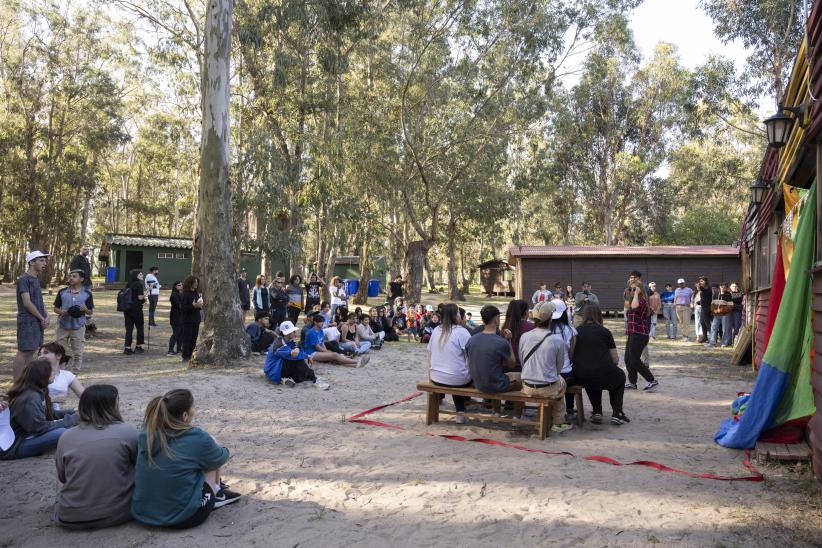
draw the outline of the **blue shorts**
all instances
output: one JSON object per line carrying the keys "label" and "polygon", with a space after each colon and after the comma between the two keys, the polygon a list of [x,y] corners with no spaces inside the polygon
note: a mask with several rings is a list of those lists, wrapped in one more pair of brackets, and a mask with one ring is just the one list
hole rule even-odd
{"label": "blue shorts", "polygon": [[43,344],[43,329],[40,321],[18,320],[17,325],[17,347],[19,351],[28,352],[36,351]]}

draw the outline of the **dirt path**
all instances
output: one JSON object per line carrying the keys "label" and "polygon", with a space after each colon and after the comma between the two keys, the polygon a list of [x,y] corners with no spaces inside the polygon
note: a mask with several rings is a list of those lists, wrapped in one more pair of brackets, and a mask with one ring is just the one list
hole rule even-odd
{"label": "dirt path", "polygon": [[[52,455],[0,464],[0,545],[5,546],[223,546],[374,546],[617,545],[678,544],[697,546],[791,545],[818,546],[822,537],[822,497],[806,467],[762,467],[768,479],[762,483],[709,481],[634,467],[617,467],[567,456],[548,456],[348,423],[345,417],[413,393],[415,382],[426,375],[423,344],[390,343],[362,370],[321,366],[318,371],[332,383],[330,391],[272,386],[260,375],[262,358],[226,371],[189,370],[176,360],[163,356],[156,342],[149,357],[117,355],[119,325],[115,314],[98,314],[104,336],[89,343],[88,368],[80,377],[85,384],[105,382],[119,386],[125,419],[137,425],[149,398],[175,386],[192,388],[198,405],[197,422],[233,451],[225,476],[233,488],[245,495],[241,502],[215,512],[207,523],[192,531],[164,531],[135,524],[89,533],[65,533],[50,524],[55,477]],[[540,442],[528,430],[491,429],[475,424],[460,428],[448,420],[428,428],[423,423],[424,402],[422,397],[378,412],[373,418],[413,429],[514,442],[530,447],[589,455],[606,455],[622,461],[650,459],[681,469],[735,476],[746,475],[739,452],[718,447],[711,439],[735,392],[750,388],[754,377],[744,369],[726,366],[727,353],[661,340],[653,346],[652,365],[662,384],[655,394],[628,392],[624,410],[633,421],[624,427],[590,425]],[[4,343],[0,388],[7,385],[10,364]],[[168,335],[164,320],[152,335],[157,342]],[[0,297],[0,321],[8,318],[7,298]]]}

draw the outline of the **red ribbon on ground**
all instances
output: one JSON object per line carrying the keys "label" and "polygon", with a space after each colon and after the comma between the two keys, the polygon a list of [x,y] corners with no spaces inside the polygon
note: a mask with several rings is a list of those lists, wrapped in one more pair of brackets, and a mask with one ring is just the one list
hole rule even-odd
{"label": "red ribbon on ground", "polygon": [[[585,460],[599,462],[616,466],[643,466],[653,468],[660,471],[680,474],[695,478],[708,479],[724,481],[744,481],[761,482],[765,479],[763,474],[753,466],[750,460],[750,451],[746,449],[742,465],[754,474],[750,476],[734,477],[722,476],[710,473],[697,473],[677,469],[652,461],[643,460],[624,463],[606,456],[594,455],[581,457]],[[550,451],[502,441],[482,438],[468,438],[459,435],[439,434],[412,429],[411,430],[420,434],[433,437],[439,437],[454,441],[479,443],[534,453],[539,453],[552,456],[562,455],[576,457],[573,453],[565,451]],[[383,422],[361,418],[385,408],[405,402],[420,396],[422,392],[417,392],[399,400],[372,408],[357,414],[347,419],[348,422],[399,430],[409,430],[404,427]]]}

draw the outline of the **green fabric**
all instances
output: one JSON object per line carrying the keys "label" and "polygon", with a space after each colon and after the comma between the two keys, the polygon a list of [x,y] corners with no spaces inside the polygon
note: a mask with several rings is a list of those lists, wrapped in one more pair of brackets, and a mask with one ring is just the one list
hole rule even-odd
{"label": "green fabric", "polygon": [[[810,359],[813,334],[811,309],[812,295],[812,280],[810,272],[815,259],[815,244],[817,216],[815,200],[809,199],[802,206],[794,240],[795,246],[788,277],[773,329],[763,361],[772,367],[790,376],[775,416],[775,424],[781,424],[789,420],[809,415],[815,411],[810,376]],[[816,195],[816,181],[808,192],[811,197]]]}

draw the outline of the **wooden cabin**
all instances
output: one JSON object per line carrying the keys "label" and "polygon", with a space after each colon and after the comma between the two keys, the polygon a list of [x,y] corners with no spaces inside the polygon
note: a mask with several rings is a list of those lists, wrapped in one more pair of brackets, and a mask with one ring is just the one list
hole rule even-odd
{"label": "wooden cabin", "polygon": [[477,265],[480,273],[480,283],[483,289],[483,292],[489,296],[514,296],[515,292],[514,282],[515,276],[515,270],[509,263],[500,259],[493,259]]}

